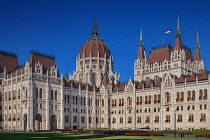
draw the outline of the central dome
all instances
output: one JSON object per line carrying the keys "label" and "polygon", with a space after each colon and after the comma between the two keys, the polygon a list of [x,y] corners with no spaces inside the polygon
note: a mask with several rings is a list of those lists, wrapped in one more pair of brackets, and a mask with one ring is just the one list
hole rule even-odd
{"label": "central dome", "polygon": [[80,58],[98,57],[98,56],[102,58],[110,58],[110,52],[108,48],[104,42],[100,38],[96,37],[92,37],[91,39],[87,40],[85,44],[82,47],[80,51],[80,55],[79,53]]}
{"label": "central dome", "polygon": [[79,56],[81,58],[97,57],[104,58],[110,58],[110,52],[108,48],[104,42],[103,40],[98,37],[98,31],[96,23],[96,17],[94,17],[94,24],[92,32],[92,37],[86,41],[86,42],[82,47],[80,51]]}

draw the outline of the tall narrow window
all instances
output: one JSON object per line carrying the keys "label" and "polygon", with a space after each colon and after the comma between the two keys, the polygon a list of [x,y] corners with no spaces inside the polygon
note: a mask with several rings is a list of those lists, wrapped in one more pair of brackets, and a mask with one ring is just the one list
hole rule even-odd
{"label": "tall narrow window", "polygon": [[92,84],[96,84],[97,77],[95,73],[93,73],[92,76]]}
{"label": "tall narrow window", "polygon": [[207,99],[207,89],[205,89],[204,92],[204,99]]}
{"label": "tall narrow window", "polygon": [[36,94],[36,98],[38,98],[38,88],[37,87],[35,92]]}
{"label": "tall narrow window", "polygon": [[42,88],[40,88],[39,97],[41,100],[42,98]]}
{"label": "tall narrow window", "polygon": [[53,96],[53,90],[51,90],[51,99],[52,101],[54,97]]}
{"label": "tall narrow window", "polygon": [[57,90],[55,90],[55,100],[57,100]]}

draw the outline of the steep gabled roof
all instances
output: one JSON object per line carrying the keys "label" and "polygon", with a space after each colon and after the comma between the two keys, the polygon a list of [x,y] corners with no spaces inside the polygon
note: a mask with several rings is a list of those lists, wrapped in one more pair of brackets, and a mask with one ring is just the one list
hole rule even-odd
{"label": "steep gabled roof", "polygon": [[176,81],[176,83],[184,83],[185,82],[185,78],[182,74]]}
{"label": "steep gabled roof", "polygon": [[145,85],[146,84],[142,81],[138,84],[137,89],[143,89],[143,88]]}
{"label": "steep gabled roof", "polygon": [[161,47],[160,47],[153,49],[151,53],[148,58],[148,63],[151,64],[157,62],[163,62],[165,60],[170,60],[170,56],[172,51],[172,48],[169,46],[163,46]]}
{"label": "steep gabled roof", "polygon": [[56,69],[56,65],[54,56],[50,55],[35,51],[31,51],[30,56],[28,61],[30,66],[32,67],[32,71],[35,72],[35,64],[39,63],[43,66],[42,70],[43,68],[43,74],[46,74],[48,70],[48,73],[50,73],[51,67],[53,67],[53,65]]}
{"label": "steep gabled roof", "polygon": [[155,82],[154,87],[162,86],[161,85],[161,79],[159,79]]}
{"label": "steep gabled roof", "polygon": [[9,52],[1,50],[0,51],[0,71],[3,72],[5,67],[6,69],[6,73],[10,72],[14,72],[15,70],[18,66],[18,62],[16,54]]}
{"label": "steep gabled roof", "polygon": [[195,73],[193,73],[190,75],[191,76],[187,78],[187,82],[189,82],[196,81],[196,77]]}
{"label": "steep gabled roof", "polygon": [[208,72],[207,71],[203,71],[203,73],[202,74],[198,76],[198,80],[208,80]]}

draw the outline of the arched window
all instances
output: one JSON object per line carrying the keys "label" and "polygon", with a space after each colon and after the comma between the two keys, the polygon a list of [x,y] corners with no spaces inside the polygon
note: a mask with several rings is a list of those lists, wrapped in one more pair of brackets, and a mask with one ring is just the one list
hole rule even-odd
{"label": "arched window", "polygon": [[51,76],[57,77],[55,76],[57,76],[57,72],[55,67],[53,66],[51,69]]}
{"label": "arched window", "polygon": [[192,100],[195,100],[195,91],[193,89],[192,94]]}
{"label": "arched window", "polygon": [[157,95],[154,95],[154,103],[157,103]]}
{"label": "arched window", "polygon": [[194,121],[194,117],[193,114],[189,114],[189,117],[188,122],[193,122]]}
{"label": "arched window", "polygon": [[206,114],[202,113],[201,115],[200,122],[205,122],[206,120]]}
{"label": "arched window", "polygon": [[180,100],[180,93],[178,91],[177,94],[176,101],[179,102]]}
{"label": "arched window", "polygon": [[141,123],[141,117],[138,117],[137,119],[137,123]]}
{"label": "arched window", "polygon": [[40,64],[38,63],[36,67],[36,73],[42,74],[40,73],[42,73],[42,69]]}
{"label": "arched window", "polygon": [[178,116],[177,122],[182,122],[182,115],[180,113]]}
{"label": "arched window", "polygon": [[181,92],[181,101],[184,101],[184,92]]}
{"label": "arched window", "polygon": [[97,77],[95,73],[93,73],[92,76],[92,84],[96,84]]}
{"label": "arched window", "polygon": [[204,91],[200,90],[199,95],[199,100],[202,100],[203,96],[203,92]]}
{"label": "arched window", "polygon": [[204,92],[204,99],[207,99],[207,89],[205,89]]}
{"label": "arched window", "polygon": [[166,115],[166,120],[165,121],[166,123],[170,122],[170,115]]}
{"label": "arched window", "polygon": [[146,120],[145,121],[146,123],[150,123],[150,116],[146,116]]}
{"label": "arched window", "polygon": [[188,91],[187,100],[188,101],[192,100],[191,99],[191,91]]}
{"label": "arched window", "polygon": [[170,95],[167,91],[166,96],[166,102],[169,103],[170,101]]}

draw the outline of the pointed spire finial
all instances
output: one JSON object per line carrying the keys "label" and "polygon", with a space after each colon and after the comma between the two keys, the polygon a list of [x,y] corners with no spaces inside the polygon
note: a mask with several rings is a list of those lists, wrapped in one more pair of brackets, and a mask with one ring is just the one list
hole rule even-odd
{"label": "pointed spire finial", "polygon": [[68,74],[69,76],[68,72],[68,69],[66,67],[66,77],[64,78],[68,79]]}
{"label": "pointed spire finial", "polygon": [[140,38],[139,47],[143,47],[142,48],[144,47],[142,36],[142,28],[141,26],[140,34]]}
{"label": "pointed spire finial", "polygon": [[196,41],[195,49],[194,60],[197,61],[201,61],[200,47],[199,41],[198,30],[197,28]]}
{"label": "pointed spire finial", "polygon": [[180,25],[179,20],[179,16],[178,14],[177,27],[176,34],[176,38],[180,38],[181,36]]}
{"label": "pointed spire finial", "polygon": [[196,41],[196,49],[200,49],[199,39],[198,30],[197,28]]}
{"label": "pointed spire finial", "polygon": [[92,31],[92,36],[97,36],[98,35],[98,31],[96,21],[96,10],[95,8],[94,19],[94,25]]}

